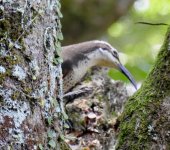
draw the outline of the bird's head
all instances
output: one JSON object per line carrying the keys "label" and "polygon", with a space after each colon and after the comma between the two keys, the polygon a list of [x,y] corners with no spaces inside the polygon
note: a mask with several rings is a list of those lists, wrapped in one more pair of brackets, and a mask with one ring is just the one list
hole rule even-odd
{"label": "bird's head", "polygon": [[121,72],[128,78],[135,88],[136,90],[137,88],[137,86],[135,81],[133,77],[129,71],[121,64],[119,57],[119,55],[118,51],[109,44],[105,42],[101,41],[97,41],[96,40],[96,44],[98,42],[98,43],[100,46],[98,50],[101,56],[99,61],[99,65],[102,66],[104,66],[114,68],[120,71]]}

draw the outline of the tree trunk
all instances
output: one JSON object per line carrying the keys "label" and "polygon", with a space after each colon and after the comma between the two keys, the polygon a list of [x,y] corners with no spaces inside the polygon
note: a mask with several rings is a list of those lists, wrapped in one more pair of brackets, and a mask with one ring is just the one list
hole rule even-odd
{"label": "tree trunk", "polygon": [[[61,88],[58,88],[56,83],[61,76],[61,68],[58,54],[60,50],[60,41],[62,37],[60,21],[61,16],[60,9],[60,0],[49,0],[33,1],[14,0],[10,1],[1,1],[0,4],[0,106],[0,149],[50,149],[54,148],[59,150],[64,143],[57,141],[60,136],[59,132],[53,124],[60,124],[54,121],[57,105],[56,96],[57,98],[57,91],[62,94]],[[55,119],[59,122],[59,120]]]}
{"label": "tree trunk", "polygon": [[124,112],[119,119],[120,122],[118,136],[117,149],[126,149],[130,150],[134,149],[157,150],[166,150],[170,149],[170,28],[169,28],[163,45],[159,53],[156,61],[153,68],[149,74],[146,80],[143,84],[141,88],[129,99],[125,106]]}

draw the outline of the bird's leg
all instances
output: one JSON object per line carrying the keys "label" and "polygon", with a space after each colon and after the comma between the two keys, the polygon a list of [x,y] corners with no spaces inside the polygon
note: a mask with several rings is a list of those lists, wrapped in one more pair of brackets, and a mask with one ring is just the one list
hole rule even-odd
{"label": "bird's leg", "polygon": [[90,87],[81,87],[80,89],[66,93],[63,97],[64,99],[64,103],[66,104],[70,102],[73,102],[75,98],[82,96],[88,93],[91,93],[92,92],[92,88]]}

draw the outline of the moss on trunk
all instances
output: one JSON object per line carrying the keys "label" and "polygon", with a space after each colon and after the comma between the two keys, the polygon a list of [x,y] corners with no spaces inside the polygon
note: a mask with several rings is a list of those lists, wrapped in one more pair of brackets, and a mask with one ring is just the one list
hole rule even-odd
{"label": "moss on trunk", "polygon": [[61,63],[58,54],[61,50],[61,46],[60,42],[62,38],[60,18],[61,18],[60,6],[60,0],[46,1],[47,0],[36,1],[32,0],[26,1],[20,0],[14,1],[2,1],[0,4],[0,107],[0,149],[47,149],[70,149],[64,140],[62,133],[62,119],[60,119],[63,113],[58,111],[59,105],[56,100],[58,95],[62,98],[62,90],[61,86],[56,84],[57,80],[61,80]]}
{"label": "moss on trunk", "polygon": [[166,103],[170,103],[170,27],[168,29],[164,43],[158,55],[155,63],[145,82],[144,82],[142,86],[128,101],[125,106],[124,112],[119,119],[120,123],[118,136],[118,140],[117,149],[159,149],[163,148],[166,149],[170,149],[170,118],[168,117],[169,111],[170,106]]}

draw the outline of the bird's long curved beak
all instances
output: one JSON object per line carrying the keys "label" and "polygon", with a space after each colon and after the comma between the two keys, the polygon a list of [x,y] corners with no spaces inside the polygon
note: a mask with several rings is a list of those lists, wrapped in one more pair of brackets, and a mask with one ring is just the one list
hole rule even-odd
{"label": "bird's long curved beak", "polygon": [[129,71],[120,63],[119,65],[118,63],[118,67],[121,72],[126,76],[135,88],[137,91],[137,85],[133,77]]}

